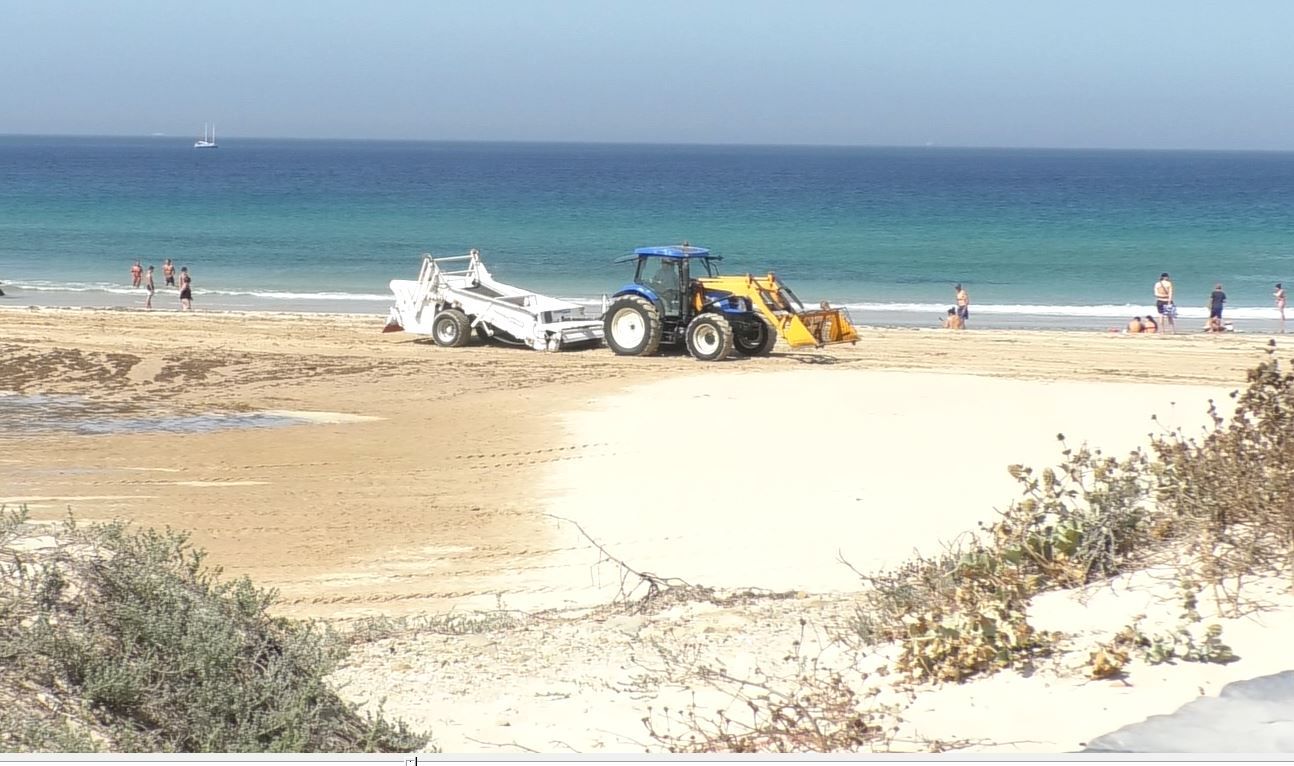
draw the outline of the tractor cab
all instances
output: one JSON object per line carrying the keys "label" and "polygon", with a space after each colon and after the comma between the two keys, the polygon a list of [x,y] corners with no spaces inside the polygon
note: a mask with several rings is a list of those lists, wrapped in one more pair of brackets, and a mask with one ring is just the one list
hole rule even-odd
{"label": "tractor cab", "polygon": [[716,276],[719,272],[714,264],[721,260],[721,256],[712,255],[708,249],[686,245],[679,246],[649,247],[636,249],[633,255],[619,261],[636,260],[637,264],[633,284],[622,289],[617,295],[639,288],[646,288],[638,291],[650,300],[658,303],[663,317],[687,319],[695,303],[694,294],[699,286],[694,280],[699,277]]}

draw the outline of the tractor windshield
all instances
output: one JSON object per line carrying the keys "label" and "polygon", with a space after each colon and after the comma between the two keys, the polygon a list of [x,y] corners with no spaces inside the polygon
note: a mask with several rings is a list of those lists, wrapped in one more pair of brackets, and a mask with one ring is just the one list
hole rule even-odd
{"label": "tractor windshield", "polygon": [[663,302],[666,314],[672,316],[680,315],[682,311],[682,299],[681,260],[670,258],[643,258],[639,260],[637,282],[651,289]]}
{"label": "tractor windshield", "polygon": [[693,265],[692,270],[694,273],[690,276],[697,277],[703,276],[697,272],[704,271],[705,276],[711,277],[715,277],[719,276],[719,271],[717,267],[717,260],[713,260],[709,258],[697,258],[692,261]]}

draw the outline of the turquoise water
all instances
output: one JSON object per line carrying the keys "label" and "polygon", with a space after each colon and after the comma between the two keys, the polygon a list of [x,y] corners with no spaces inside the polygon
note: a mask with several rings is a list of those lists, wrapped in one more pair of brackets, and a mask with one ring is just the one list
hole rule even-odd
{"label": "turquoise water", "polygon": [[[1097,326],[1151,308],[1151,286],[1162,270],[1173,273],[1184,316],[1200,316],[1215,281],[1224,283],[1230,317],[1262,324],[1273,318],[1272,283],[1294,280],[1294,154],[1282,153],[356,142],[223,139],[220,150],[195,151],[187,140],[0,137],[0,288],[8,293],[0,305],[143,305],[143,292],[130,289],[128,269],[134,259],[159,267],[167,256],[193,272],[196,308],[386,312],[389,279],[414,277],[421,252],[452,256],[478,247],[498,279],[577,300],[594,299],[624,283],[630,270],[611,261],[638,246],[689,241],[724,255],[730,272],[777,270],[806,300],[844,303],[862,323],[929,323],[951,303],[954,282],[964,282],[972,297],[972,325]],[[176,294],[163,290],[154,305],[172,309]]]}

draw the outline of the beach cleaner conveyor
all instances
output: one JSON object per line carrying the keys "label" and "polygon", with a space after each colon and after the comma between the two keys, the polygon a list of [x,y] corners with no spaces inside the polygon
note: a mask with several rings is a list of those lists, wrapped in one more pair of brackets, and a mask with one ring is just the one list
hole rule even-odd
{"label": "beach cleaner conveyor", "polygon": [[584,307],[575,303],[531,292],[499,282],[493,278],[474,249],[466,255],[435,258],[424,253],[418,278],[414,280],[393,280],[389,283],[395,299],[384,331],[402,331],[430,335],[436,344],[449,347],[465,346],[473,333],[483,339],[492,338],[538,350],[554,351],[577,344],[601,344],[604,324],[599,316],[586,316]]}

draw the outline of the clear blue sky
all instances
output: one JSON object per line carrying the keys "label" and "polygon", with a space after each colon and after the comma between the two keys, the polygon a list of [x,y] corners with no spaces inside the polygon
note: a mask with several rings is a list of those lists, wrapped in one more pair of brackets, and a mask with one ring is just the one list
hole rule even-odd
{"label": "clear blue sky", "polygon": [[135,135],[196,135],[205,121],[216,120],[222,136],[736,143],[1294,149],[1294,3],[1281,0],[874,0],[255,0],[0,0],[0,133]]}

